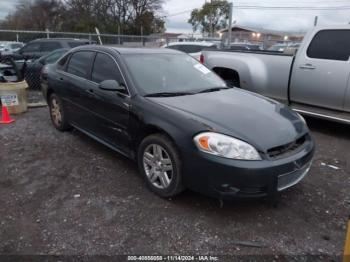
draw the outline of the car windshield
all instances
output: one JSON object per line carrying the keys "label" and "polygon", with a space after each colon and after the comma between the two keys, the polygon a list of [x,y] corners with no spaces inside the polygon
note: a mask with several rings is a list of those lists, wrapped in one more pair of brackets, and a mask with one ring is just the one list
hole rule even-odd
{"label": "car windshield", "polygon": [[132,54],[124,55],[125,61],[138,90],[145,95],[161,93],[194,93],[199,92],[202,90],[213,88],[225,88],[226,86],[225,82],[214,73],[208,69],[196,60],[185,54],[177,54]]}

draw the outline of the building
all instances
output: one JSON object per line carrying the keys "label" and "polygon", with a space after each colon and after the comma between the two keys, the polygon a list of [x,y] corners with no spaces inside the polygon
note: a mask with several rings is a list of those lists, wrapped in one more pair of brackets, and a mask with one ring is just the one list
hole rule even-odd
{"label": "building", "polygon": [[[303,32],[296,33],[290,32],[284,32],[271,30],[260,28],[253,28],[239,25],[235,24],[232,28],[231,37],[231,42],[240,43],[251,43],[263,45],[266,48],[271,46],[277,43],[296,42],[300,42],[303,38],[305,33]],[[228,33],[228,29],[223,29],[218,32],[221,38],[227,39]]]}

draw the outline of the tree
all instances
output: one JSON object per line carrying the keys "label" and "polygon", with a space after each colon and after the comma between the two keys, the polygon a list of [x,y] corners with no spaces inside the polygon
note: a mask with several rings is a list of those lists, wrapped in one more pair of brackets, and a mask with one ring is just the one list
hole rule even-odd
{"label": "tree", "polygon": [[95,27],[99,28],[100,32],[113,33],[118,33],[119,31],[124,34],[141,34],[141,29],[144,35],[160,32],[164,30],[164,19],[156,15],[162,10],[162,5],[165,0],[22,0],[16,7],[15,11],[7,16],[5,20],[0,25],[1,28],[11,29],[34,30],[43,30],[48,29],[52,31],[93,32]]}
{"label": "tree", "polygon": [[58,30],[62,21],[61,16],[65,11],[64,7],[60,0],[36,0],[34,1],[22,0],[16,7],[15,11],[7,16],[5,20],[1,26],[9,29],[21,29],[44,30],[49,27],[52,30]]}
{"label": "tree", "polygon": [[194,31],[200,30],[203,33],[209,33],[210,36],[214,36],[214,32],[227,27],[227,21],[229,17],[229,4],[227,0],[212,0],[211,3],[207,2],[199,9],[195,9],[192,11],[190,19],[188,21],[192,26]]}

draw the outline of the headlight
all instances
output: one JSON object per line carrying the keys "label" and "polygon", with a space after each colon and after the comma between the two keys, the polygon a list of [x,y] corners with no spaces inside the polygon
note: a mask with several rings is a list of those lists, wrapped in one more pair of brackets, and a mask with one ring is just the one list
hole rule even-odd
{"label": "headlight", "polygon": [[235,159],[240,160],[262,160],[259,154],[255,148],[247,143],[229,136],[221,134],[209,132],[205,132],[198,135],[194,137],[195,143],[199,150],[211,154],[227,158]]}

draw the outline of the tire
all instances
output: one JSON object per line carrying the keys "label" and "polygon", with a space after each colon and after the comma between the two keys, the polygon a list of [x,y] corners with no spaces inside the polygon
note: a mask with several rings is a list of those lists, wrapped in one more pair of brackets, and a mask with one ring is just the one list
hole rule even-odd
{"label": "tire", "polygon": [[67,131],[71,129],[71,127],[67,121],[62,101],[56,94],[51,94],[48,101],[50,113],[51,120],[54,127],[60,131]]}
{"label": "tire", "polygon": [[164,198],[173,197],[180,193],[185,189],[182,183],[181,160],[177,149],[173,142],[169,138],[164,135],[158,134],[147,136],[140,144],[138,152],[138,164],[139,170],[146,182],[146,183],[150,190],[159,196]]}

